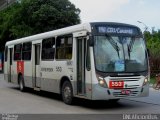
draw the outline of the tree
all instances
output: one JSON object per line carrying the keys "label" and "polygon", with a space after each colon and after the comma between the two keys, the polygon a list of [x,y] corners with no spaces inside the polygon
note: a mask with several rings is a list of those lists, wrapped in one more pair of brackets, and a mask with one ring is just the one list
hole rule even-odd
{"label": "tree", "polygon": [[147,42],[147,47],[150,51],[150,63],[152,76],[155,76],[155,74],[160,72],[160,33],[159,31],[155,31],[151,33],[146,31],[145,33],[144,31],[144,35]]}
{"label": "tree", "polygon": [[77,24],[81,23],[80,22],[80,16],[79,18],[80,10],[74,7],[76,6],[69,1],[67,0],[23,0],[20,2],[18,2],[9,7],[4,10],[0,11],[0,42],[1,46],[0,50],[4,50],[4,46],[5,42],[11,40],[40,33],[65,27]]}

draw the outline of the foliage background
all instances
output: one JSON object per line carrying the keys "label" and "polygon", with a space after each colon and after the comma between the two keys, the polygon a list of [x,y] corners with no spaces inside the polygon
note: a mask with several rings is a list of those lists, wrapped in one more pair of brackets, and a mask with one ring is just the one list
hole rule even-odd
{"label": "foliage background", "polygon": [[160,73],[160,30],[156,31],[152,30],[152,32],[146,31],[144,32],[144,36],[146,40],[147,46],[148,50],[149,48],[150,58],[150,64],[151,76],[154,76],[158,73]]}
{"label": "foliage background", "polygon": [[79,15],[80,13],[80,9],[76,8],[74,4],[73,4],[68,0],[21,0],[21,2],[16,2],[12,5],[1,11],[0,12],[0,50],[2,51],[4,50],[4,46],[6,42],[7,41],[19,38],[36,34],[44,32],[61,28],[73,25],[78,24],[80,23],[80,19]]}

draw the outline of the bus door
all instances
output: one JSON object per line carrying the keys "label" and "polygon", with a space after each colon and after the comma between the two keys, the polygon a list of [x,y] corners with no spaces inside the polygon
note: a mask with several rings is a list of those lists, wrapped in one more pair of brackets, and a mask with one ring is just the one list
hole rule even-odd
{"label": "bus door", "polygon": [[81,95],[85,94],[85,65],[86,67],[85,63],[86,59],[85,61],[86,57],[85,59],[86,53],[86,38],[84,37],[80,37],[78,38],[77,39],[77,54],[76,52],[77,58],[77,90],[79,95]]}
{"label": "bus door", "polygon": [[41,45],[39,44],[34,44],[33,49],[34,49],[33,52],[34,50],[33,57],[33,65],[34,63],[33,68],[33,87],[36,88],[40,88],[41,84],[41,80],[40,69],[40,51]]}
{"label": "bus door", "polygon": [[8,66],[7,64],[8,68],[8,82],[11,82],[12,78],[12,71],[13,57],[13,48],[9,48],[8,57]]}

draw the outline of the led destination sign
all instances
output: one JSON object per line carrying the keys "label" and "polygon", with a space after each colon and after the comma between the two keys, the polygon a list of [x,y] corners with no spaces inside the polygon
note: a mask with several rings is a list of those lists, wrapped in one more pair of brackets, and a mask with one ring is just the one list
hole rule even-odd
{"label": "led destination sign", "polygon": [[124,34],[137,35],[138,34],[138,30],[136,28],[126,27],[119,27],[115,26],[117,27],[111,26],[98,26],[97,29],[98,33],[104,33],[117,34]]}

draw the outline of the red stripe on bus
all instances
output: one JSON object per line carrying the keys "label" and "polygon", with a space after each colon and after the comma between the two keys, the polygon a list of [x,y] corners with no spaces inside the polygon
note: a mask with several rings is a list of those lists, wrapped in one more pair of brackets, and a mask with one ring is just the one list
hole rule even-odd
{"label": "red stripe on bus", "polygon": [[24,74],[24,61],[17,61],[17,73],[21,73]]}

